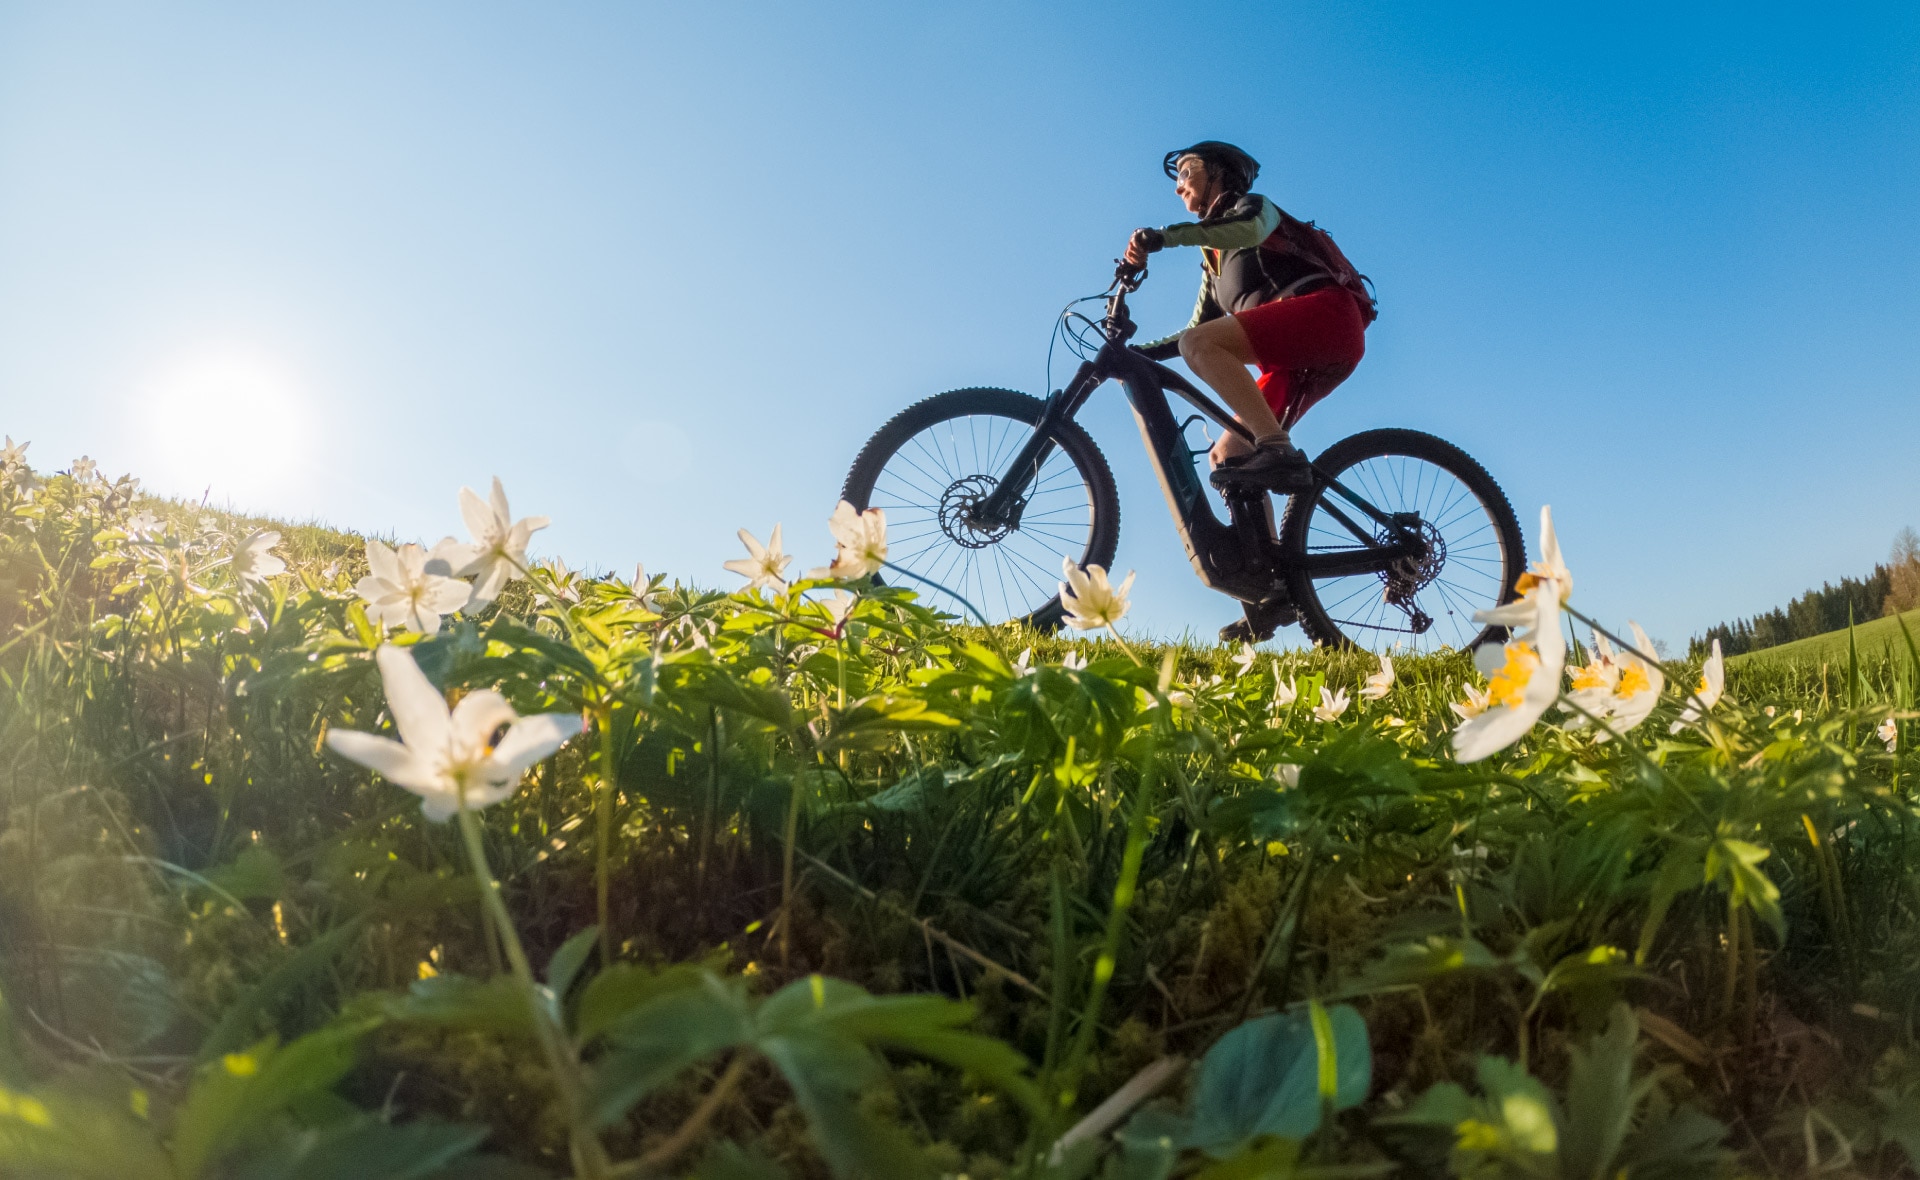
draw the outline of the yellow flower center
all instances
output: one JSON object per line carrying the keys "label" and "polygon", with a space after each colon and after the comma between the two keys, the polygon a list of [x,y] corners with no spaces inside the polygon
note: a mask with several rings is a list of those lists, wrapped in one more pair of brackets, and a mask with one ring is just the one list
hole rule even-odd
{"label": "yellow flower center", "polygon": [[1571,686],[1576,690],[1582,690],[1607,687],[1607,680],[1601,666],[1598,662],[1575,669]]}
{"label": "yellow flower center", "polygon": [[1697,691],[1703,695],[1711,692],[1711,687],[1709,682],[1704,673],[1700,679]]}
{"label": "yellow flower center", "polygon": [[1644,667],[1637,663],[1630,663],[1622,670],[1619,681],[1615,689],[1615,695],[1623,699],[1630,698],[1651,689],[1651,682]]}
{"label": "yellow flower center", "polygon": [[1490,678],[1487,695],[1490,704],[1516,709],[1521,705],[1525,689],[1540,664],[1539,656],[1530,643],[1522,641],[1508,644],[1505,648],[1506,664]]}

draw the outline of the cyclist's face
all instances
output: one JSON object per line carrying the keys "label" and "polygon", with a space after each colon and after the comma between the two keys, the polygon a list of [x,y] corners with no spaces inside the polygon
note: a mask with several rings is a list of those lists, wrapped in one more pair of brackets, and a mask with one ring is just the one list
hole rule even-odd
{"label": "cyclist's face", "polygon": [[1186,156],[1177,162],[1178,179],[1175,192],[1180,196],[1189,212],[1196,214],[1202,214],[1213,197],[1212,186],[1204,161],[1196,156]]}

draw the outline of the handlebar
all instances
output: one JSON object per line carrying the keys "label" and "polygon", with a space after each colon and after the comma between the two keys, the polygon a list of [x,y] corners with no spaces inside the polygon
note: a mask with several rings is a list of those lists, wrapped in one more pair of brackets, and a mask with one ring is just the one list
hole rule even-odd
{"label": "handlebar", "polygon": [[1117,259],[1114,279],[1107,292],[1107,312],[1102,326],[1110,342],[1123,343],[1135,334],[1137,327],[1129,317],[1125,296],[1137,290],[1147,276],[1148,268],[1144,265],[1136,267]]}

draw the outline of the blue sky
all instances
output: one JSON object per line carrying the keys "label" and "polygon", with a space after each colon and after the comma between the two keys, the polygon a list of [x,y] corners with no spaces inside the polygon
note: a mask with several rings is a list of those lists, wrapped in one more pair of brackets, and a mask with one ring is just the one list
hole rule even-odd
{"label": "blue sky", "polygon": [[[1042,393],[1051,317],[1069,298],[1095,290],[1131,227],[1181,218],[1158,157],[1199,137],[1235,140],[1264,162],[1260,191],[1330,228],[1381,292],[1366,363],[1297,433],[1312,450],[1372,425],[1415,426],[1461,443],[1502,480],[1532,537],[1538,505],[1552,502],[1584,604],[1612,621],[1634,615],[1667,643],[1881,560],[1897,527],[1920,520],[1920,12],[1914,5],[1022,4],[918,5],[67,5],[0,6],[0,423],[44,469],[84,452],[165,492],[428,541],[459,529],[455,490],[502,475],[518,509],[554,517],[538,548],[595,569],[651,568],[719,586],[740,525],[762,534],[778,519],[805,566],[831,555],[824,521],[857,448],[896,409],[941,389],[987,383]],[[1084,416],[1117,471],[1125,510],[1118,567],[1137,569],[1137,627],[1207,634],[1237,613],[1190,574],[1116,389]],[[1198,258],[1162,257],[1135,311],[1150,333],[1179,326],[1191,306]]]}

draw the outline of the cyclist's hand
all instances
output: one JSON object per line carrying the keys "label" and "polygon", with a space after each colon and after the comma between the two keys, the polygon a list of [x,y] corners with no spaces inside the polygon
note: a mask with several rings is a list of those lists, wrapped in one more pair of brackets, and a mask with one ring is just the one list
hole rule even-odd
{"label": "cyclist's hand", "polygon": [[1145,265],[1149,254],[1157,251],[1164,246],[1163,236],[1159,230],[1148,228],[1136,229],[1132,235],[1123,258],[1128,265],[1137,268]]}

